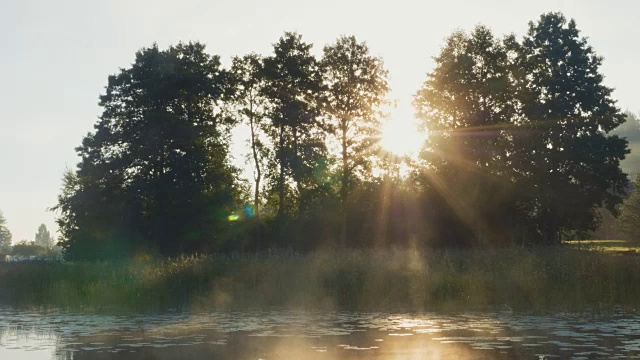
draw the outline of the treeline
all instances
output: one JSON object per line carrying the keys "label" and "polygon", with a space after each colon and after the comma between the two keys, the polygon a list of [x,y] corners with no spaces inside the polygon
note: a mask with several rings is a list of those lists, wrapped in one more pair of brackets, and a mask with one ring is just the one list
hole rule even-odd
{"label": "treeline", "polygon": [[13,245],[12,244],[12,234],[7,225],[7,221],[0,209],[0,262],[4,261],[4,255],[33,256],[54,256],[60,254],[60,248],[55,246],[56,242],[54,238],[48,230],[45,224],[41,224],[38,228],[33,241],[22,240]]}
{"label": "treeline", "polygon": [[[628,152],[627,141],[609,132],[625,121],[599,71],[602,60],[579,34],[574,21],[552,12],[531,23],[523,39],[512,36],[497,38],[483,25],[469,33],[458,31],[448,37],[427,79],[414,98],[415,111],[426,133],[424,147],[418,159],[398,157],[383,150],[378,143],[384,106],[389,89],[382,59],[371,55],[365,43],[347,35],[324,47],[321,59],[311,55],[312,46],[297,33],[286,33],[275,43],[269,56],[253,54],[234,58],[230,68],[222,68],[219,57],[208,54],[201,43],[181,43],[162,51],[156,46],[140,49],[132,66],[109,77],[106,93],[99,98],[104,111],[93,130],[76,150],[81,158],[76,170],[67,172],[57,207],[63,246],[69,258],[102,258],[152,252],[168,255],[198,252],[249,250],[283,247],[304,250],[325,246],[369,247],[390,245],[441,246],[495,246],[513,244],[557,244],[567,234],[581,234],[597,228],[601,206],[615,213],[629,183],[619,164]],[[244,123],[250,132],[248,165],[255,176],[251,181],[242,180],[230,160],[230,129]],[[411,170],[406,176],[399,176],[401,165]]]}

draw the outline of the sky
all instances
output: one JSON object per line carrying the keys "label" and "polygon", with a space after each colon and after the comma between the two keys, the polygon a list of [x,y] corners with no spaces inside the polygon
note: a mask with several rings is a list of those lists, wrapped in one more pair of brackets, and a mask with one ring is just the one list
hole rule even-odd
{"label": "sky", "polygon": [[433,67],[433,61],[448,34],[457,29],[470,30],[477,24],[487,25],[498,35],[514,33],[520,37],[526,32],[528,22],[549,11],[561,11],[569,18],[574,18],[579,28],[599,55],[605,58],[601,71],[605,76],[605,84],[616,89],[613,95],[623,109],[640,110],[640,73],[636,65],[640,56],[640,28],[637,24],[640,1],[540,0],[523,2],[512,0],[385,1],[221,0],[140,1],[132,0],[97,1],[85,0],[1,0],[0,7],[0,205],[15,241],[32,240],[39,224],[44,223],[51,230],[56,230],[55,214],[46,210],[55,204],[64,169],[75,168],[78,159],[74,150],[96,122],[101,112],[97,97],[104,92],[107,76],[132,63],[137,50],[156,42],[163,48],[181,41],[200,41],[206,44],[209,53],[219,55],[227,66],[232,56],[253,52],[267,54],[284,31],[298,31],[305,41],[314,43],[314,53],[319,56],[324,45],[332,42],[340,35],[353,35],[368,44],[372,53],[383,58],[390,75],[391,99],[398,101],[399,109],[395,116],[412,117],[411,98]]}

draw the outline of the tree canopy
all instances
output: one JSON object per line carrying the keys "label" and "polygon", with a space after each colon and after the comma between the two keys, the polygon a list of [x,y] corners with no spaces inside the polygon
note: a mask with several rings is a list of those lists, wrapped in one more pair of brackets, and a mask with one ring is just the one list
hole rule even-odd
{"label": "tree canopy", "polygon": [[12,234],[11,233],[7,227],[7,221],[2,212],[1,210],[0,213],[0,251],[6,251],[11,245],[12,238]]}
{"label": "tree canopy", "polygon": [[[439,222],[459,234],[449,236],[465,238],[468,242],[475,236],[479,242],[497,241],[503,226],[514,220],[508,214],[513,214],[514,207],[504,201],[512,198],[511,190],[513,165],[509,154],[515,152],[509,141],[509,126],[516,120],[515,105],[512,97],[513,87],[509,80],[509,66],[507,50],[503,44],[496,39],[487,27],[479,26],[470,34],[459,31],[450,36],[440,54],[435,58],[436,67],[415,97],[414,102],[423,127],[429,129],[428,150],[422,154],[430,168],[424,172],[422,182],[430,195],[428,200],[448,210],[435,215],[442,217]],[[495,192],[499,189],[507,190],[501,194]]]}
{"label": "tree canopy", "polygon": [[38,230],[35,236],[35,244],[44,248],[48,249],[52,249],[55,245],[55,241],[53,237],[48,230],[45,224],[41,224],[38,228]]}
{"label": "tree canopy", "polygon": [[22,240],[15,244],[12,250],[12,255],[17,256],[29,257],[32,256],[40,257],[48,255],[49,249],[47,247],[40,245],[33,241]]}
{"label": "tree canopy", "polygon": [[221,68],[218,57],[206,54],[203,44],[189,43],[175,45],[162,52],[156,45],[138,51],[133,66],[109,77],[106,92],[99,100],[104,110],[93,132],[86,136],[77,151],[81,159],[76,172],[65,175],[65,189],[60,197],[57,208],[62,214],[59,221],[65,240],[62,244],[72,256],[75,250],[83,254],[90,252],[84,246],[92,247],[91,253],[101,256],[148,249],[165,254],[173,254],[203,250],[219,239],[219,224],[225,221],[234,199],[234,170],[228,162],[228,120],[220,110],[220,101],[228,95],[227,72]]}
{"label": "tree canopy", "polygon": [[599,71],[602,60],[579,34],[574,21],[567,22],[562,14],[550,13],[529,24],[529,31],[520,43],[512,35],[501,41],[494,38],[489,29],[480,25],[473,33],[455,32],[436,59],[436,68],[415,98],[415,104],[426,128],[433,132],[425,159],[433,168],[425,173],[426,183],[436,192],[451,194],[445,197],[451,215],[464,231],[457,236],[482,242],[488,239],[508,238],[550,244],[559,242],[564,231],[584,232],[595,230],[600,220],[598,209],[603,206],[614,212],[624,196],[627,179],[619,165],[629,151],[626,140],[609,133],[626,119],[611,97],[611,89],[602,84],[603,78]]}
{"label": "tree canopy", "polygon": [[[627,140],[615,132],[626,121],[601,73],[602,60],[578,30],[575,22],[558,13],[547,13],[531,24],[524,38],[495,36],[489,27],[479,25],[470,32],[456,31],[448,37],[413,102],[426,141],[418,158],[392,157],[380,147],[384,105],[389,103],[388,75],[381,58],[372,55],[367,44],[347,35],[324,47],[320,58],[314,55],[313,46],[298,33],[285,32],[267,55],[250,54],[233,58],[228,70],[199,43],[180,43],[163,51],[156,45],[139,50],[132,65],[109,77],[105,93],[100,98],[102,116],[77,149],[81,160],[76,169],[66,171],[56,209],[65,252],[68,258],[105,258],[153,251],[165,255],[199,252],[244,250],[283,247],[304,250],[321,246],[378,246],[410,244],[424,246],[501,246],[513,244],[557,244],[568,234],[583,234],[597,228],[604,208],[616,215],[629,182],[619,165],[629,152]],[[231,164],[230,129],[243,125],[249,133],[247,155],[254,177],[245,180]]]}
{"label": "tree canopy", "polygon": [[545,243],[558,243],[562,231],[570,229],[585,231],[594,230],[599,221],[597,207],[604,206],[613,212],[622,201],[628,181],[627,177],[620,168],[620,163],[629,152],[627,141],[609,132],[625,122],[625,116],[611,97],[612,89],[603,85],[603,76],[600,72],[602,60],[587,43],[587,38],[582,38],[574,20],[568,21],[561,13],[542,14],[538,21],[529,23],[529,31],[520,44],[512,44],[517,57],[514,63],[514,75],[517,86],[516,97],[522,106],[523,130],[515,140],[517,147],[522,148],[521,163],[527,167],[523,181],[531,192],[531,201],[537,210],[532,214]]}
{"label": "tree canopy", "polygon": [[640,238],[640,175],[636,175],[632,184],[633,188],[628,198],[624,200],[620,210],[621,215],[618,220],[618,226],[621,232],[629,238],[633,240],[639,240]]}
{"label": "tree canopy", "polygon": [[231,103],[232,111],[236,113],[238,120],[249,125],[250,135],[249,143],[251,150],[250,159],[254,177],[254,194],[253,205],[256,216],[260,216],[260,210],[264,202],[261,193],[263,185],[262,181],[269,160],[270,150],[265,140],[265,132],[269,130],[266,121],[266,116],[269,109],[269,102],[265,95],[265,89],[266,83],[265,78],[263,58],[256,54],[250,54],[243,57],[234,57],[231,72],[234,78],[235,90],[235,95]]}
{"label": "tree canopy", "polygon": [[323,95],[324,86],[319,62],[311,53],[312,44],[304,42],[300,34],[287,32],[274,46],[273,54],[264,59],[264,75],[267,82],[263,92],[271,104],[268,116],[272,124],[267,133],[274,146],[274,161],[270,175],[273,190],[277,195],[277,216],[282,219],[293,211],[302,210],[323,191],[322,168],[327,161],[326,129],[321,118],[321,112],[324,100]]}
{"label": "tree canopy", "polygon": [[337,39],[335,43],[324,47],[324,53],[321,64],[323,68],[327,93],[326,112],[331,127],[329,131],[340,145],[340,196],[342,204],[342,242],[346,241],[347,231],[347,205],[352,189],[359,180],[367,179],[371,171],[371,160],[375,158],[376,138],[380,131],[381,123],[380,107],[384,102],[389,88],[387,82],[388,72],[384,69],[382,59],[370,55],[368,45],[358,42],[354,36],[342,36]]}

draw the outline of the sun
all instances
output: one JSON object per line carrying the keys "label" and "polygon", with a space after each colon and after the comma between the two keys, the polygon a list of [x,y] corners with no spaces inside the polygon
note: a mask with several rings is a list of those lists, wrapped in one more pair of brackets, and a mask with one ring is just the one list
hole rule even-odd
{"label": "sun", "polygon": [[397,156],[406,157],[416,157],[426,138],[426,134],[418,130],[417,126],[414,120],[410,118],[392,118],[383,123],[381,131],[381,137],[379,143],[383,149]]}

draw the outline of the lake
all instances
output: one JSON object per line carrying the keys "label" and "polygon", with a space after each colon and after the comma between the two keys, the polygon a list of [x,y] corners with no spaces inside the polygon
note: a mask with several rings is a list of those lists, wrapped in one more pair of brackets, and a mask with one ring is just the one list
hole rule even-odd
{"label": "lake", "polygon": [[589,359],[605,358],[610,359],[640,358],[640,315],[622,313],[605,315],[583,314],[525,315],[504,311],[454,314],[428,313],[387,313],[272,311],[225,311],[221,310],[197,312],[171,311],[155,314],[135,315],[127,314],[113,315],[85,312],[18,310],[8,307],[0,307],[0,359],[130,359],[250,359],[254,360],[293,359],[377,359],[381,360],[420,359],[550,359],[558,358]]}

